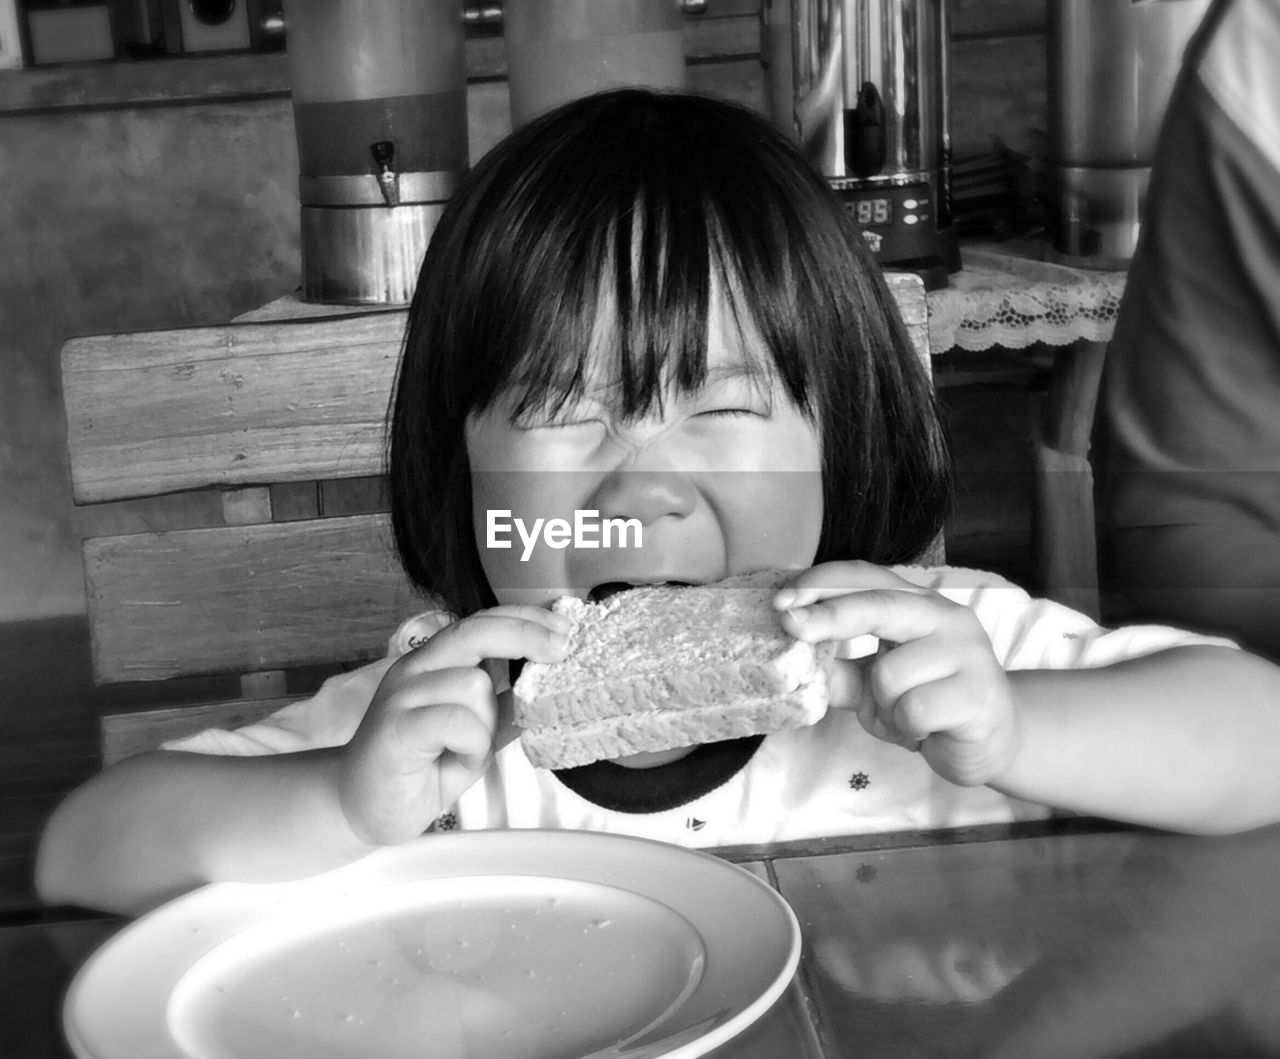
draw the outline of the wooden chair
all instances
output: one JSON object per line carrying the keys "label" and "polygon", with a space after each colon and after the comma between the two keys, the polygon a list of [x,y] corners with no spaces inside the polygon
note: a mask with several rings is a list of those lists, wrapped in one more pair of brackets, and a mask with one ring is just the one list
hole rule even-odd
{"label": "wooden chair", "polygon": [[246,723],[288,702],[286,673],[302,667],[367,660],[380,655],[395,624],[418,606],[393,558],[388,522],[378,495],[384,417],[405,321],[403,311],[320,319],[246,324],[72,339],[64,346],[62,363],[74,500],[83,505],[152,496],[160,530],[87,538],[83,547],[94,678],[100,684],[226,673],[240,674],[240,695],[227,701],[115,714],[102,718],[104,763],[207,726]]}
{"label": "wooden chair", "polygon": [[933,375],[929,337],[927,300],[923,281],[917,274],[889,271],[885,276],[914,347],[930,377]]}
{"label": "wooden chair", "polygon": [[[886,278],[906,327],[913,346],[931,380],[933,372],[929,334],[928,305],[923,280],[914,273],[886,272]],[[940,533],[925,553],[917,560],[923,565],[932,566],[945,563],[945,537]]]}
{"label": "wooden chair", "polygon": [[[381,656],[396,624],[428,603],[415,598],[394,558],[381,482],[385,414],[407,315],[398,310],[71,339],[62,351],[73,496],[91,529],[95,510],[124,499],[153,498],[152,529],[122,534],[86,536],[83,551],[94,676],[99,684],[159,681],[212,674],[238,674],[238,693],[222,700],[113,712],[101,719],[104,764],[207,727],[246,725],[291,701],[290,674],[308,667],[355,664]],[[916,276],[890,275],[890,282],[918,350],[928,363],[927,310],[923,286]]]}

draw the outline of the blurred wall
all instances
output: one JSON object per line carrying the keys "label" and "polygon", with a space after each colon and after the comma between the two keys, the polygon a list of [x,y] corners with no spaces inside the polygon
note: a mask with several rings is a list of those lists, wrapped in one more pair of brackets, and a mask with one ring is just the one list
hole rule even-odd
{"label": "blurred wall", "polygon": [[[77,543],[82,532],[122,532],[149,525],[147,503],[118,504],[93,513],[91,526],[70,502],[57,356],[69,335],[218,323],[295,290],[299,272],[295,146],[284,56],[253,55],[0,72],[0,622],[81,613],[85,608]],[[987,149],[992,134],[1025,151],[1044,122],[1044,9],[1042,0],[953,0],[953,141],[957,154]],[[708,16],[689,21],[686,43],[691,87],[763,106],[756,0],[709,0]],[[510,128],[500,38],[468,41],[469,111],[473,160]]]}
{"label": "blurred wall", "polygon": [[0,230],[5,246],[0,265],[0,620],[77,612],[84,608],[78,553],[78,527],[67,481],[58,361],[61,342],[71,335],[186,325],[223,319],[291,290],[298,274],[297,197],[287,172],[296,162],[288,101],[264,100],[221,105],[0,116]]}

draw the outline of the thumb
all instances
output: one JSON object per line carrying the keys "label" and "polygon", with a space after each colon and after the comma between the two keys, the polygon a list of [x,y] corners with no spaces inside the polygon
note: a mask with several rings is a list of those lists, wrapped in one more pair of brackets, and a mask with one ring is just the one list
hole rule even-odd
{"label": "thumb", "polygon": [[873,636],[865,635],[837,643],[834,665],[830,677],[830,703],[833,708],[856,709],[861,703],[870,702],[870,666],[887,645]]}
{"label": "thumb", "polygon": [[871,690],[869,669],[872,658],[855,659],[835,658],[829,680],[830,708],[855,710],[870,702]]}
{"label": "thumb", "polygon": [[853,711],[864,729],[875,738],[915,751],[920,748],[920,741],[903,736],[885,721],[874,694],[870,670],[877,657],[873,655],[857,659],[837,659],[831,677],[831,707]]}

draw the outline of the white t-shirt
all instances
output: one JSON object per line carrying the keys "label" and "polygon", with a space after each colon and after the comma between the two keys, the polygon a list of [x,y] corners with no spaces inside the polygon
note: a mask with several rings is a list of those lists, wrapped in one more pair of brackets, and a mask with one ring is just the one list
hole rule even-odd
{"label": "white t-shirt", "polygon": [[[931,829],[1046,817],[1051,810],[1007,797],[987,787],[958,787],[934,773],[920,755],[866,734],[851,710],[831,710],[822,721],[808,728],[767,735],[740,768],[716,787],[686,801],[654,812],[602,807],[571,789],[554,772],[531,766],[517,739],[497,753],[493,766],[436,825],[442,828],[571,828],[631,834],[699,848],[906,829]],[[1085,616],[1050,601],[1033,599],[1023,590],[993,574],[957,568],[896,567],[895,573],[973,610],[989,636],[997,658],[1006,670],[1092,668],[1178,646],[1231,643],[1161,626],[1132,626],[1107,631]],[[166,749],[212,754],[269,754],[345,744],[355,731],[381,679],[394,660],[448,622],[448,616],[433,612],[408,620],[392,637],[387,658],[329,680],[313,697],[290,705],[258,723],[233,731],[212,729],[166,745]],[[651,768],[648,779],[661,782],[659,773]]]}

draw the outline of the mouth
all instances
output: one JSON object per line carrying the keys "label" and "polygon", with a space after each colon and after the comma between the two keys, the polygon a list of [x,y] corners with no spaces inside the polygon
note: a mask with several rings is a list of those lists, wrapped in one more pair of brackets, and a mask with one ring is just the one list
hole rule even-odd
{"label": "mouth", "polygon": [[666,586],[671,587],[690,587],[692,583],[683,581],[643,582],[636,583],[616,581],[602,583],[593,587],[589,592],[587,598],[589,602],[600,603],[621,592],[640,587]]}

